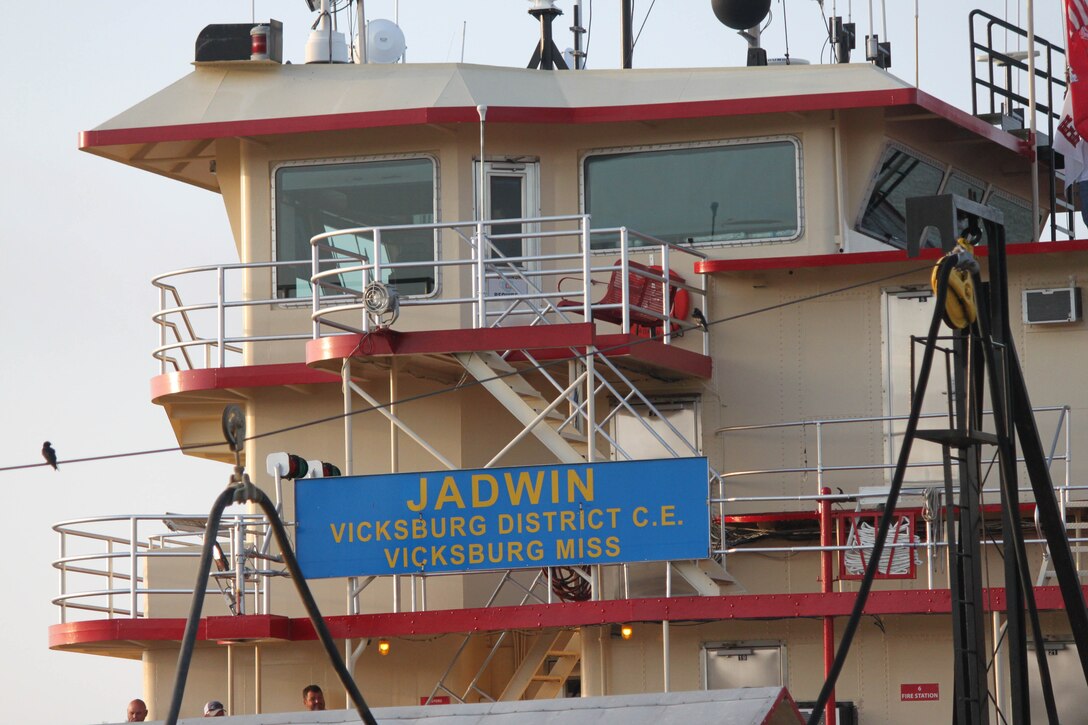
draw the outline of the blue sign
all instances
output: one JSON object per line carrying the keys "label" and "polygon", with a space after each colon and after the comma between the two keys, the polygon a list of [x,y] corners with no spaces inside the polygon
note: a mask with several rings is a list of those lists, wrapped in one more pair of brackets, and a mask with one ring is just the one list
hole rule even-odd
{"label": "blue sign", "polygon": [[709,552],[708,467],[706,458],[671,459],[480,469],[296,480],[297,557],[306,578],[469,571],[707,558]]}

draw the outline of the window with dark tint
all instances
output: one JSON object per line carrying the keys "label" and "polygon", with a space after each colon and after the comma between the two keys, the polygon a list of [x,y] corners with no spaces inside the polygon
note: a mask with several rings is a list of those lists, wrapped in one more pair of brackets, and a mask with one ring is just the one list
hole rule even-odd
{"label": "window with dark tint", "polygon": [[991,193],[990,197],[986,200],[986,204],[1001,211],[1004,216],[1006,243],[1020,243],[1033,241],[1035,234],[1033,229],[1030,206],[1024,201],[1015,200],[998,193]]}
{"label": "window with dark tint", "polygon": [[[299,266],[280,267],[277,272],[277,297],[310,297],[311,252],[310,239],[315,235],[341,229],[432,223],[435,217],[435,163],[429,159],[401,159],[334,164],[287,166],[278,169],[275,176],[275,246],[277,261],[299,260]],[[424,263],[435,260],[436,234],[430,229],[383,232],[381,240],[380,258],[382,263]],[[435,290],[435,267],[425,264],[408,268],[388,270],[382,277],[404,295],[425,295]],[[332,238],[331,243],[338,248],[376,260],[372,234],[343,234]],[[349,289],[359,289],[362,275],[346,273],[338,283]],[[358,261],[346,260],[342,266],[356,265]]]}
{"label": "window with dark tint", "polygon": [[953,171],[946,182],[942,193],[946,194],[950,193],[955,194],[974,202],[981,202],[985,191],[985,186],[974,180],[958,172]]}
{"label": "window with dark tint", "polygon": [[[898,248],[906,248],[906,199],[917,196],[931,196],[939,193],[944,175],[944,170],[899,148],[889,147],[884,152],[873,188],[857,229],[867,234]],[[939,238],[932,230],[924,246],[940,246]]]}
{"label": "window with dark tint", "polygon": [[[712,244],[786,240],[800,235],[799,182],[799,147],[791,140],[765,142],[598,154],[587,157],[584,163],[584,205],[595,229],[623,227],[675,243]],[[612,248],[619,245],[618,235],[594,235],[594,249]]]}

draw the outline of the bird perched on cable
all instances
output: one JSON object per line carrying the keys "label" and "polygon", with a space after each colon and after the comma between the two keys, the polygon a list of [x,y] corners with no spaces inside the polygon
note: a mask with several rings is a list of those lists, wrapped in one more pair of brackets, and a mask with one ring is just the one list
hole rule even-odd
{"label": "bird perched on cable", "polygon": [[691,317],[698,322],[705,332],[709,332],[709,323],[701,310],[697,307],[692,309]]}
{"label": "bird perched on cable", "polygon": [[43,445],[41,450],[43,458],[46,460],[47,464],[51,466],[54,470],[58,470],[57,455],[50,442],[46,441]]}

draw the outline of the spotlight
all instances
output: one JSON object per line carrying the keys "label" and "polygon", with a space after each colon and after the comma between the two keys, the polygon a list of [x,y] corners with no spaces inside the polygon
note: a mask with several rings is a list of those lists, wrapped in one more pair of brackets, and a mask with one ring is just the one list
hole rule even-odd
{"label": "spotlight", "polygon": [[380,639],[377,644],[377,648],[379,655],[384,656],[388,655],[390,651],[391,647],[389,641],[385,639]]}

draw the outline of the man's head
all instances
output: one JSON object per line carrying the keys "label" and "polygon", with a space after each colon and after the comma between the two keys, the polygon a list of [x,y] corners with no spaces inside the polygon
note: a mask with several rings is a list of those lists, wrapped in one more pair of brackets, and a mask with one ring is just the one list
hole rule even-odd
{"label": "man's head", "polygon": [[148,714],[148,710],[144,701],[140,699],[134,699],[128,704],[127,711],[127,717],[126,722],[144,722]]}
{"label": "man's head", "polygon": [[303,703],[305,708],[310,711],[322,711],[326,709],[323,693],[320,687],[316,683],[303,688]]}
{"label": "man's head", "polygon": [[216,700],[211,700],[206,703],[203,710],[203,717],[225,717],[225,709],[222,703]]}

